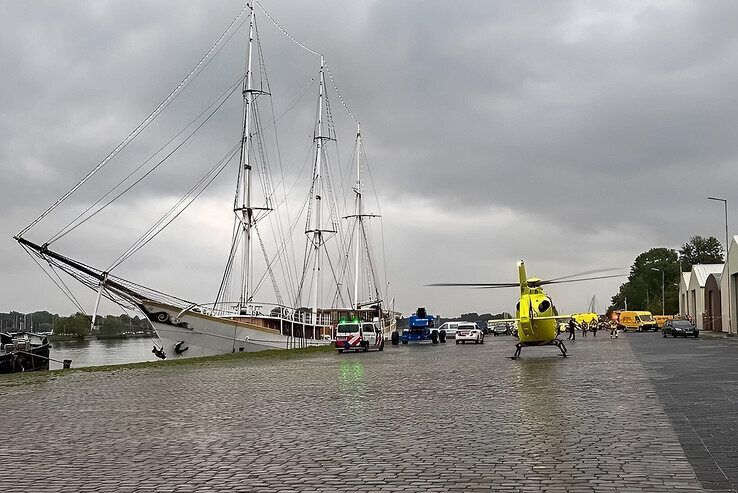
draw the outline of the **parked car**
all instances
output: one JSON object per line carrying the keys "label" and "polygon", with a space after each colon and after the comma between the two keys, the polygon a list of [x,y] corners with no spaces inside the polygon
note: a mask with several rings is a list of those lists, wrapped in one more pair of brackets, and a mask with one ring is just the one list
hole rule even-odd
{"label": "parked car", "polygon": [[491,329],[491,333],[495,336],[502,335],[512,335],[512,330],[509,324],[504,323],[500,323],[502,324],[497,324],[493,325]]}
{"label": "parked car", "polygon": [[469,342],[473,342],[476,344],[484,344],[484,333],[475,323],[465,323],[458,326],[455,334],[456,344]]}
{"label": "parked car", "polygon": [[699,329],[687,320],[665,320],[662,332],[664,339],[669,335],[676,337],[689,337],[699,338]]}

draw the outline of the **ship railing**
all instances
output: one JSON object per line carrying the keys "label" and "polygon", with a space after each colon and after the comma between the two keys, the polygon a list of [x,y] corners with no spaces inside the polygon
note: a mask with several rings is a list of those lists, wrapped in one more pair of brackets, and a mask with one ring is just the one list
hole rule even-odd
{"label": "ship railing", "polygon": [[328,326],[332,325],[331,314],[319,311],[315,321],[314,310],[307,308],[295,308],[280,304],[265,302],[252,302],[241,306],[236,302],[222,302],[217,304],[201,304],[191,308],[192,311],[199,312],[214,316],[223,317],[245,317],[268,318],[307,325]]}

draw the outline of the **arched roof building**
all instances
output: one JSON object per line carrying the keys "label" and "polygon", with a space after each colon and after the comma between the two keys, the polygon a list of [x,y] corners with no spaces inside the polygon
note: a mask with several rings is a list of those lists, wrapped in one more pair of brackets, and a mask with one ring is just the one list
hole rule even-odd
{"label": "arched roof building", "polygon": [[692,268],[688,289],[688,300],[689,314],[698,328],[702,330],[704,326],[705,308],[705,296],[704,289],[707,278],[710,274],[722,272],[724,264],[694,264]]}
{"label": "arched roof building", "polygon": [[720,281],[721,295],[722,331],[736,333],[737,318],[738,298],[738,236],[733,236],[728,249],[726,262],[723,269]]}
{"label": "arched roof building", "polygon": [[710,273],[707,278],[704,289],[704,301],[705,315],[703,323],[703,329],[713,331],[722,331],[722,325],[721,289],[720,284],[722,273]]}

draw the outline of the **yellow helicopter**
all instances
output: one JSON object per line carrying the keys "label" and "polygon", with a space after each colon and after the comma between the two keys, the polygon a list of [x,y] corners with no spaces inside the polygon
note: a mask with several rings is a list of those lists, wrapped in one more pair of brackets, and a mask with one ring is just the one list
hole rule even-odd
{"label": "yellow helicopter", "polygon": [[519,282],[513,283],[436,283],[428,286],[457,287],[469,287],[483,289],[520,287],[520,298],[516,306],[516,317],[511,319],[495,320],[495,322],[518,322],[518,341],[513,359],[520,356],[522,348],[526,346],[541,346],[554,345],[559,348],[563,357],[567,357],[567,350],[562,340],[558,339],[558,320],[570,320],[571,315],[560,315],[556,309],[551,299],[542,289],[543,285],[619,277],[624,274],[618,274],[590,277],[581,277],[586,275],[617,270],[613,268],[589,271],[567,276],[546,280],[526,277],[525,263],[521,260],[517,264],[519,276]]}

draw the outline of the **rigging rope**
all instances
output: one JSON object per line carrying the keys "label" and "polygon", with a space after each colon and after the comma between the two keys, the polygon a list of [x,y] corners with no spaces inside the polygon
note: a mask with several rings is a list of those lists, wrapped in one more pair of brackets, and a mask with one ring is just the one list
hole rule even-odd
{"label": "rigging rope", "polygon": [[[237,154],[240,148],[240,139],[239,142],[219,161],[176,203],[127,250],[106,269],[106,273],[111,271],[129,258],[154,238],[192,204],[197,197],[214,181]],[[180,205],[190,199],[175,215],[174,212]],[[167,216],[174,214],[168,221]],[[197,189],[202,186],[199,191]]]}
{"label": "rigging rope", "polygon": [[[275,256],[268,265],[269,269],[275,261],[280,260],[281,256],[286,250],[288,242],[294,246],[294,242],[290,241],[291,240],[291,236],[283,238],[282,243],[277,250],[277,254]],[[290,235],[293,233],[297,225],[298,225],[300,216],[305,209],[310,199],[310,196],[307,196],[302,205],[295,220],[289,230]],[[254,291],[258,291],[264,281],[266,277],[267,273],[265,272],[259,280]],[[297,305],[297,301],[293,304]]]}
{"label": "rigging rope", "polygon": [[34,252],[33,254],[26,246],[22,246],[32,259],[59,289],[75,306],[79,311],[85,315],[87,315],[84,309],[66,284],[61,278],[53,269],[53,265],[47,261],[51,270],[52,270],[64,287],[61,286],[46,270],[40,262],[36,258],[38,255]]}
{"label": "rigging rope", "polygon": [[240,241],[241,235],[239,234],[240,224],[240,220],[237,216],[234,220],[234,224],[232,234],[231,246],[221,282],[214,304],[214,308],[221,302],[225,302],[231,296],[225,297],[226,291],[229,291],[229,282],[230,280],[236,252]]}
{"label": "rigging rope", "polygon": [[[235,91],[238,87],[242,79],[241,78],[215,100],[193,120],[140,165],[120,181],[112,188],[66,225],[47,241],[49,245],[63,237],[101,212],[115,201],[134,187],[162,165],[166,161],[178,150],[215,115]],[[202,122],[181,142],[160,161],[130,185],[112,198],[101,207],[82,220],[77,222],[81,218],[141,169],[188,128],[217,103],[223,96],[224,98],[207,117],[203,122]]]}
{"label": "rigging rope", "polygon": [[[291,304],[294,304],[295,294],[296,267],[295,262],[294,242],[291,242],[292,246],[292,259],[287,251],[284,262],[280,260],[280,266],[287,291],[287,295],[290,299]],[[260,130],[263,131],[271,126],[274,126],[274,139],[280,180],[277,186],[272,193],[276,194],[277,188],[279,187],[286,200],[285,178],[284,169],[279,141],[279,137],[276,124],[278,120],[275,111],[273,98],[270,95],[269,100],[272,120],[272,124]],[[286,237],[282,223],[282,219],[279,213],[268,216],[272,225],[272,234],[276,243],[278,243],[277,236],[284,241]],[[263,78],[266,80],[267,92],[271,93],[269,80],[266,70],[260,37],[257,36],[257,45],[260,63],[263,68]],[[306,86],[305,92],[298,97],[293,105],[288,108],[288,112],[302,98],[314,81],[313,77],[310,82]],[[285,204],[285,213],[287,225],[291,223],[289,204]],[[295,265],[294,274],[290,268]],[[277,228],[273,227],[276,222]],[[276,215],[276,221],[274,219]]]}
{"label": "rigging rope", "polygon": [[99,163],[78,182],[45,211],[17,234],[18,238],[22,236],[54,210],[64,201],[75,192],[96,173],[106,165],[150,124],[160,115],[163,111],[192,81],[198,75],[204,70],[213,58],[211,54],[217,55],[243,24],[245,20],[234,30],[222,45],[220,44],[249,7],[247,3],[206,53],[179,83],[155,109],[132,131]]}
{"label": "rigging rope", "polygon": [[317,56],[322,56],[321,54],[309,48],[302,43],[296,39],[283,28],[268,12],[262,5],[258,0],[255,0],[256,5],[258,5],[260,9],[271,22],[289,39],[297,45],[309,52]]}
{"label": "rigging rope", "polygon": [[343,107],[353,121],[358,124],[360,123],[351,111],[348,106],[338,88],[334,78],[327,63],[325,63],[325,67],[329,77],[333,85],[333,87],[338,96],[341,103]]}
{"label": "rigging rope", "polygon": [[366,164],[366,169],[368,173],[376,201],[377,211],[379,216],[380,232],[382,247],[382,261],[384,274],[383,283],[384,299],[389,301],[389,282],[387,274],[386,247],[381,207],[378,199],[378,195],[366,152],[363,145],[363,140],[362,142],[362,151],[364,155],[364,159]]}
{"label": "rigging rope", "polygon": [[[339,284],[342,284],[342,281],[346,280],[347,293],[350,306],[354,307],[354,304],[358,302],[358,299],[355,300],[349,287],[349,281],[353,280],[348,273],[350,261],[350,255],[353,242],[354,233],[356,229],[356,225],[358,224],[358,218],[348,236],[349,240],[343,260],[343,264]],[[336,293],[336,298],[338,297],[338,293]],[[356,297],[358,298],[358,292]]]}
{"label": "rigging rope", "polygon": [[337,306],[335,304],[336,298],[339,298],[342,306],[345,306],[343,295],[341,291],[341,285],[339,281],[332,263],[330,255],[326,255],[327,260],[333,276],[334,281],[336,282],[337,288],[337,295],[334,299],[332,308],[335,308]]}
{"label": "rigging rope", "polygon": [[257,238],[259,242],[267,267],[267,271],[271,279],[276,298],[279,305],[284,305],[283,300],[275,277],[269,259],[267,251],[265,247],[258,228],[255,224],[253,229],[255,229]]}

